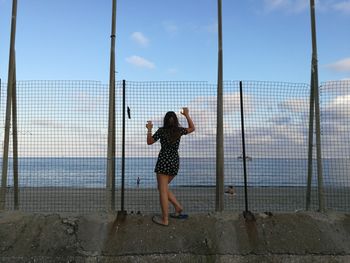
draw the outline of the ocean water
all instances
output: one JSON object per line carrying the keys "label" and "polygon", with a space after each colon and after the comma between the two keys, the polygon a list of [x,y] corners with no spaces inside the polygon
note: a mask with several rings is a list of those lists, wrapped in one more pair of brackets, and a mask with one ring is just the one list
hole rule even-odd
{"label": "ocean water", "polygon": [[[106,184],[107,158],[19,158],[19,183],[21,187],[70,187],[93,188],[103,188]],[[292,159],[258,158],[247,162],[247,178],[248,186],[305,186],[307,178],[307,159]],[[177,186],[204,186],[206,187],[215,186],[216,178],[216,169],[215,158],[180,158],[180,170],[172,185]],[[156,187],[156,178],[153,171],[156,162],[156,158],[125,158],[125,186],[128,188],[137,188],[137,178],[140,177],[140,188],[147,188]],[[348,159],[323,159],[324,174],[324,181],[325,185],[340,186],[350,186],[350,163]],[[225,158],[225,185],[231,185],[240,186],[244,185],[243,162],[236,158]],[[116,158],[116,186],[120,188],[122,179],[121,170],[121,158]],[[9,160],[8,186],[12,186],[13,182],[12,159]],[[314,160],[313,184],[316,184],[316,161]]]}

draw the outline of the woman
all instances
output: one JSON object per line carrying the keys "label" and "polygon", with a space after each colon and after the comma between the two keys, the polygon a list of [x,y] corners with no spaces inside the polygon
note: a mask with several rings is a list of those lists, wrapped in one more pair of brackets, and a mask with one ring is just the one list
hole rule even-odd
{"label": "woman", "polygon": [[178,119],[174,111],[167,112],[164,118],[163,127],[159,128],[152,136],[153,123],[150,121],[145,125],[148,130],[147,135],[147,144],[150,145],[154,143],[160,139],[161,147],[156,165],[154,170],[157,175],[157,180],[162,213],[162,217],[158,217],[156,216],[152,218],[153,222],[167,227],[169,223],[169,214],[168,207],[169,201],[174,206],[175,210],[173,217],[181,218],[181,213],[183,208],[174,195],[169,189],[168,184],[174,179],[178,172],[179,166],[179,157],[178,152],[181,136],[191,133],[196,129],[189,114],[188,108],[183,108],[180,114],[184,115],[187,120],[188,128],[184,128],[180,127]]}

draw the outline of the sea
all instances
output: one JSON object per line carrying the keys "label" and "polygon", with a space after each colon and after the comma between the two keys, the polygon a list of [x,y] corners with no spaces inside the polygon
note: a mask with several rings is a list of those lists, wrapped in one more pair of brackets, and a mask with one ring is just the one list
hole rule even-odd
{"label": "sea", "polygon": [[[18,162],[19,172],[19,187],[63,187],[86,188],[104,188],[106,184],[107,158],[82,158],[19,158]],[[225,158],[224,181],[225,185],[243,186],[246,178],[247,185],[260,187],[273,186],[306,186],[307,178],[307,159],[265,158],[255,158],[246,162],[246,174],[244,172],[242,159],[234,158]],[[124,175],[122,171],[121,158],[116,158],[116,187],[120,187],[124,177],[124,184],[126,188],[156,188],[156,179],[154,168],[157,158],[130,157],[125,159]],[[179,173],[173,181],[171,186],[194,187],[213,187],[216,183],[216,165],[215,158],[181,158]],[[325,185],[337,187],[350,187],[350,159],[339,159],[323,159],[323,180]],[[13,162],[10,158],[9,165],[7,183],[9,187],[13,186]],[[316,160],[313,160],[313,170],[312,183],[316,186]],[[137,186],[137,178],[141,179]]]}

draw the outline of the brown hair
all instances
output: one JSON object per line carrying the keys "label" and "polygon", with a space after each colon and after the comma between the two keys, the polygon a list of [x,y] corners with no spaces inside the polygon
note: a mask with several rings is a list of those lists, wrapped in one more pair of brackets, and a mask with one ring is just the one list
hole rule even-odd
{"label": "brown hair", "polygon": [[181,134],[180,133],[180,127],[178,119],[176,113],[172,111],[168,111],[170,112],[167,112],[164,118],[163,125],[163,127],[166,131],[167,136],[170,143],[173,143],[180,138]]}

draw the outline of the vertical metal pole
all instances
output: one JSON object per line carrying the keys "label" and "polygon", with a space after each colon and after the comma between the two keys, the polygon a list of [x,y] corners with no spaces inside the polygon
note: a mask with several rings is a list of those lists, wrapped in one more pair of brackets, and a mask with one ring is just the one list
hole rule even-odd
{"label": "vertical metal pole", "polygon": [[243,161],[244,177],[244,182],[245,200],[245,211],[247,214],[248,210],[248,201],[247,184],[247,180],[246,161],[245,142],[245,137],[244,120],[244,116],[243,97],[243,92],[242,81],[240,81],[240,104],[241,118],[241,122],[242,140]]}
{"label": "vertical metal pole", "polygon": [[112,7],[112,15],[111,38],[110,61],[110,68],[109,91],[109,107],[108,130],[108,138],[107,161],[107,178],[106,182],[107,184],[106,188],[107,192],[107,210],[111,211],[115,211],[115,50],[116,16],[116,0],[113,0]]}
{"label": "vertical metal pole", "polygon": [[217,125],[216,148],[216,211],[223,211],[224,205],[224,157],[223,118],[223,62],[222,39],[222,1],[218,0],[218,72],[217,95]]}
{"label": "vertical metal pole", "polygon": [[315,110],[316,132],[316,150],[317,162],[318,188],[319,210],[320,212],[324,212],[325,208],[324,202],[323,185],[323,170],[322,165],[321,142],[321,137],[320,116],[319,93],[318,74],[318,70],[317,47],[316,35],[315,8],[315,4],[314,0],[310,0],[311,25],[312,37],[312,74],[315,105]]}
{"label": "vertical metal pole", "polygon": [[310,90],[309,121],[309,129],[308,142],[309,140],[308,147],[308,162],[307,179],[307,183],[306,202],[306,210],[310,210],[311,196],[311,186],[312,182],[313,164],[313,143],[314,123],[314,89],[313,78],[313,74],[311,71],[311,81]]}
{"label": "vertical metal pole", "polygon": [[18,143],[17,122],[17,110],[16,89],[16,62],[14,62],[14,78],[13,82],[12,105],[12,113],[13,133],[13,167],[14,187],[14,209],[18,211],[19,205],[19,198],[18,177],[19,179],[18,172]]}
{"label": "vertical metal pole", "polygon": [[11,114],[12,90],[13,86],[14,74],[14,67],[15,43],[16,27],[17,5],[17,0],[13,0],[12,5],[12,11],[11,30],[10,47],[9,62],[7,92],[6,115],[5,124],[4,147],[3,155],[2,176],[1,180],[0,203],[0,210],[4,210],[6,201],[6,194],[8,162],[9,142]]}
{"label": "vertical metal pole", "polygon": [[125,90],[125,80],[123,80],[123,100],[122,104],[123,108],[122,113],[123,114],[122,121],[122,161],[121,165],[122,171],[122,176],[121,195],[121,212],[124,213],[124,202],[125,184],[125,112],[126,114],[125,109],[126,105],[125,104],[125,95],[126,97]]}

